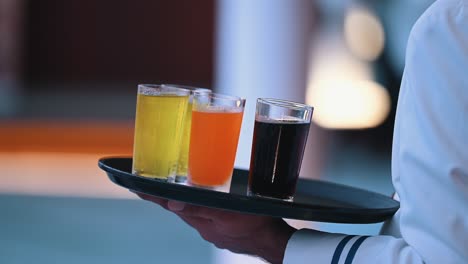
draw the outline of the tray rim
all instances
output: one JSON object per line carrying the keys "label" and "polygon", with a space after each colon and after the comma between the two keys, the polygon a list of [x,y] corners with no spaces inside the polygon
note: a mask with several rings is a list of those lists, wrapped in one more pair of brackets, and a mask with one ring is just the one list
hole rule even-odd
{"label": "tray rim", "polygon": [[[160,180],[143,177],[109,166],[107,163],[114,161],[132,160],[132,156],[107,156],[99,159],[98,163],[98,167],[105,171],[108,177],[113,183],[129,190],[133,189],[121,183],[122,179],[129,180],[134,183],[146,185],[149,184],[175,192],[184,193],[190,192],[199,195],[197,201],[187,201],[187,199],[180,199],[158,195],[139,190],[140,192],[157,197],[181,201],[191,204],[219,209],[244,213],[309,221],[339,223],[362,224],[378,223],[390,219],[396,212],[399,208],[399,202],[391,198],[379,193],[355,187],[337,183],[320,180],[306,179],[301,179],[301,181],[308,181],[346,189],[355,191],[364,192],[384,202],[388,206],[377,208],[355,208],[331,206],[324,206],[314,205],[298,202],[289,202],[264,198],[252,197],[236,193],[229,193],[221,192],[179,184],[170,183]],[[242,203],[256,203],[259,207],[260,205],[281,207],[285,211],[281,214],[277,214],[238,209],[234,208],[240,206],[230,206],[227,208],[211,205],[210,202],[206,203],[196,202],[205,198],[212,198],[216,195],[216,200],[232,202],[233,198]],[[334,220],[330,221],[330,217],[320,216],[324,213],[332,214],[337,213],[346,219],[338,220]],[[347,219],[342,215],[361,217],[367,217],[365,221],[358,221]],[[237,171],[242,171],[246,172],[247,170],[234,168]]]}

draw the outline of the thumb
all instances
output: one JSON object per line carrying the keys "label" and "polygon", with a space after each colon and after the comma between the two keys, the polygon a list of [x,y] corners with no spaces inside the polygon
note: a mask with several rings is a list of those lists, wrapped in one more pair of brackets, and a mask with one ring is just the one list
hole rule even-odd
{"label": "thumb", "polygon": [[183,211],[185,207],[185,203],[177,201],[170,200],[167,205],[169,210],[175,212],[179,212]]}

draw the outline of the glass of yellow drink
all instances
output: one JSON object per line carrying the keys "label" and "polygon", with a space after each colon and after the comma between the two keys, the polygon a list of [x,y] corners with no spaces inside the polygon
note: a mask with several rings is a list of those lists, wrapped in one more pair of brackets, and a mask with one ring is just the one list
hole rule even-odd
{"label": "glass of yellow drink", "polygon": [[184,130],[182,136],[181,147],[178,165],[175,181],[183,183],[187,181],[188,164],[189,148],[190,137],[192,114],[192,104],[193,94],[196,90],[197,93],[204,93],[208,94],[212,92],[210,89],[191,86],[174,84],[168,84],[166,85],[171,86],[189,90],[190,91],[190,95],[184,123]]}
{"label": "glass of yellow drink", "polygon": [[137,104],[136,111],[134,142],[133,165],[132,172],[139,176],[169,180],[173,180],[176,175],[184,126],[185,117],[187,110],[190,93],[189,90],[167,85],[155,85],[143,84],[138,86]]}

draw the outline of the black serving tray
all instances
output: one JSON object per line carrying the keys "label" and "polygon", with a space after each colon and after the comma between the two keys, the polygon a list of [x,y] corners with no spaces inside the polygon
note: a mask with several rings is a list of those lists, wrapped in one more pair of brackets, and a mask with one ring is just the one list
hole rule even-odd
{"label": "black serving tray", "polygon": [[299,179],[293,202],[246,196],[248,171],[235,168],[229,193],[211,190],[175,183],[171,183],[159,180],[136,176],[131,173],[132,163],[132,158],[101,158],[98,163],[99,167],[106,172],[110,180],[116,184],[133,191],[173,200],[185,202],[197,205],[246,213],[293,219],[339,223],[375,223],[384,221],[392,217],[399,207],[399,203],[389,197],[376,193],[348,186],[317,180]]}

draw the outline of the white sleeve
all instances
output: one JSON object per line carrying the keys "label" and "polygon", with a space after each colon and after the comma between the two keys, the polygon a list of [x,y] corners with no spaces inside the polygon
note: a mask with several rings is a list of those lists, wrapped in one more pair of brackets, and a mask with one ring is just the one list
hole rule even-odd
{"label": "white sleeve", "polygon": [[406,66],[401,88],[395,126],[392,159],[392,178],[394,186],[400,198],[400,208],[398,212],[398,223],[402,238],[390,236],[352,237],[341,234],[332,234],[309,230],[299,230],[289,240],[285,254],[284,263],[429,263],[468,263],[468,0],[439,0],[430,7],[414,26],[409,39],[406,57]]}

